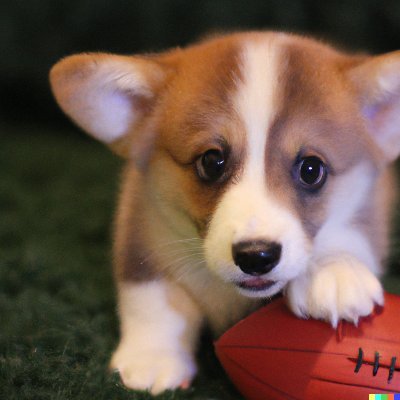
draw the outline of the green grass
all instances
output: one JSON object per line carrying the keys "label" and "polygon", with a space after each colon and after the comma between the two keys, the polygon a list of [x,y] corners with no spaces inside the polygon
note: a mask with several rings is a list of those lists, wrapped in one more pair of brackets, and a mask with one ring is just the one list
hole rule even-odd
{"label": "green grass", "polygon": [[[110,230],[118,183],[118,173],[121,162],[100,144],[70,132],[56,132],[29,127],[19,128],[1,127],[0,132],[0,393],[6,400],[43,399],[59,400],[68,399],[96,400],[129,399],[142,400],[152,398],[148,394],[129,391],[122,386],[117,375],[108,373],[107,368],[110,355],[118,340],[118,326],[115,313],[115,302],[110,261]],[[205,338],[200,350],[200,372],[191,390],[164,393],[159,399],[240,399],[215,359],[209,339]],[[391,276],[385,281],[389,291],[400,292],[399,277]],[[396,266],[398,252],[394,252],[391,264]]]}
{"label": "green grass", "polygon": [[[110,257],[110,230],[121,162],[101,145],[75,134],[44,131],[37,128],[12,129],[3,127],[0,131],[0,395],[7,400],[40,399],[97,399],[151,399],[148,394],[128,391],[120,383],[118,376],[108,373],[107,367],[110,355],[118,340],[118,325],[115,313],[115,302]],[[208,342],[201,347],[201,371],[192,388],[186,392],[179,391],[163,394],[159,399],[235,399],[240,398],[225,377]]]}

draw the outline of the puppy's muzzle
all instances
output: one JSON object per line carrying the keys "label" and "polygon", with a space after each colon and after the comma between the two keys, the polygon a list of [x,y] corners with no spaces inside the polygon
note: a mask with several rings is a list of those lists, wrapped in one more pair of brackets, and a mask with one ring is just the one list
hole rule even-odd
{"label": "puppy's muzzle", "polygon": [[261,240],[251,241],[238,242],[232,246],[232,253],[235,264],[245,273],[254,276],[259,276],[270,272],[279,262],[282,250],[282,246],[275,242],[269,242]]}

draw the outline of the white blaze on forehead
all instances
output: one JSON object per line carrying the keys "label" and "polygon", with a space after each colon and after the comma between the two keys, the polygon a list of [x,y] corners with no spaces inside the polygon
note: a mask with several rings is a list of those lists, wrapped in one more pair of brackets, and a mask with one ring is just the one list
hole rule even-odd
{"label": "white blaze on forehead", "polygon": [[[277,75],[280,58],[280,49],[275,36],[266,35],[254,41],[249,41],[244,44],[242,55],[242,82],[238,86],[235,102],[236,110],[244,125],[246,139],[246,156],[241,181],[226,194],[224,201],[226,205],[221,204],[227,213],[236,213],[225,216],[236,221],[235,225],[233,241],[236,242],[257,237],[274,240],[279,240],[275,237],[271,237],[271,232],[266,231],[263,222],[269,213],[264,212],[266,206],[270,210],[275,209],[275,204],[271,204],[266,188],[265,165],[265,156],[268,133],[277,109],[276,101],[277,97]],[[272,236],[279,235],[275,230]]]}
{"label": "white blaze on forehead", "polygon": [[279,61],[279,48],[274,37],[266,36],[265,39],[245,43],[243,50],[242,72],[243,80],[239,86],[235,103],[236,109],[245,126],[247,138],[247,167],[245,171],[252,175],[257,174],[260,178],[260,173],[264,175],[264,158],[267,135],[270,126],[276,111],[277,76]]}
{"label": "white blaze on forehead", "polygon": [[266,35],[244,43],[242,55],[242,80],[239,84],[234,102],[237,114],[241,119],[245,128],[246,152],[241,179],[228,189],[221,199],[213,216],[205,242],[205,251],[208,265],[227,280],[239,280],[243,274],[234,264],[232,256],[232,245],[240,241],[259,239],[281,243],[283,248],[281,262],[269,275],[271,279],[286,281],[297,275],[305,266],[309,244],[302,228],[301,222],[294,216],[292,212],[281,205],[267,189],[268,175],[265,171],[265,157],[268,134],[278,109],[279,94],[278,75],[282,61],[281,53],[282,35]]}

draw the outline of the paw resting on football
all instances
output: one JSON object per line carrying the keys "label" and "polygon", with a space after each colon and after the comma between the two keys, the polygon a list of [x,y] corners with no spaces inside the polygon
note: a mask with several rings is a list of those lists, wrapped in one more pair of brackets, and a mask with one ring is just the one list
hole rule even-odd
{"label": "paw resting on football", "polygon": [[330,322],[335,329],[339,321],[343,319],[352,322],[357,325],[359,318],[371,314],[376,305],[384,306],[383,288],[378,279],[364,266],[358,261],[350,257],[338,257],[338,261],[331,261],[327,264],[315,268],[313,273],[295,279],[289,284],[286,292],[290,308],[298,317],[320,319]]}

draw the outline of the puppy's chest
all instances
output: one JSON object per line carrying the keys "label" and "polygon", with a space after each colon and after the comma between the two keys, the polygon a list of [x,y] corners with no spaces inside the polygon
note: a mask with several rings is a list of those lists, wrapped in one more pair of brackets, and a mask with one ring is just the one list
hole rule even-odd
{"label": "puppy's chest", "polygon": [[261,304],[261,300],[246,297],[240,294],[231,284],[224,282],[212,272],[204,265],[195,267],[187,266],[187,270],[183,272],[177,273],[174,277],[175,282],[185,289],[202,310],[209,326],[217,336],[252,311],[258,308]]}

